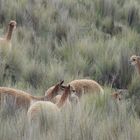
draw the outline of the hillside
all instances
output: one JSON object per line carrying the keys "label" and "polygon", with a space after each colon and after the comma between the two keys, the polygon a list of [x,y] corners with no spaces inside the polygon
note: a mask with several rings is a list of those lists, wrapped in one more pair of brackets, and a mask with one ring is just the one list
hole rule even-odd
{"label": "hillside", "polygon": [[[75,130],[73,127],[74,124],[70,123],[71,117],[70,113],[66,116],[67,112],[63,112],[63,117],[66,117],[64,121],[66,125],[61,127],[63,129],[58,128],[60,135],[49,135],[48,139],[54,140],[58,139],[87,140],[93,139],[98,140],[126,140],[140,140],[140,135],[138,131],[140,127],[139,113],[140,113],[139,101],[140,97],[140,77],[134,67],[129,64],[129,58],[133,55],[140,55],[140,0],[0,0],[0,34],[1,36],[5,35],[9,21],[12,20],[16,20],[17,26],[12,37],[12,50],[8,56],[2,55],[0,57],[0,86],[5,86],[12,87],[28,91],[35,95],[43,95],[46,89],[63,79],[66,83],[72,80],[81,78],[94,79],[102,85],[105,91],[107,97],[104,99],[98,99],[92,102],[89,98],[87,105],[85,99],[83,102],[83,110],[87,107],[84,114],[76,116],[77,109],[73,109],[74,113]],[[21,119],[17,117],[12,123],[9,118],[5,122],[0,115],[0,140],[11,140],[12,133],[14,133],[13,138],[14,140],[18,133],[18,127],[20,122],[22,128],[19,129],[19,136],[17,140],[21,139],[23,133],[23,139],[45,139],[44,135],[37,135],[40,137],[28,137],[26,130],[24,125],[25,121],[25,114]],[[110,94],[116,89],[128,89],[129,92],[128,99],[121,103],[120,107],[110,100]],[[65,130],[65,136],[60,134]],[[11,130],[13,124],[15,131]],[[82,115],[84,116],[83,120],[79,122],[82,117]],[[63,123],[62,119],[59,123]],[[6,135],[6,130],[9,135]]]}

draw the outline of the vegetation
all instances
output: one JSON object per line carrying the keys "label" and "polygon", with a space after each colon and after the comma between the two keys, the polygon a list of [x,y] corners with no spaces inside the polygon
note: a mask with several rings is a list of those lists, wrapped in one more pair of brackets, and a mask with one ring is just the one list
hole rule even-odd
{"label": "vegetation", "polygon": [[[83,99],[81,113],[77,113],[77,108],[74,108],[71,116],[70,111],[64,111],[60,120],[60,123],[55,131],[50,132],[47,136],[48,139],[61,139],[59,140],[66,139],[82,140],[89,139],[110,140],[114,139],[125,140],[139,140],[140,136],[138,132],[140,125],[139,115],[140,111],[140,105],[139,101],[140,97],[140,78],[132,66],[129,65],[128,60],[132,54],[140,55],[140,4],[139,0],[11,0],[0,0],[0,32],[1,36],[5,33],[8,22],[12,19],[17,20],[17,27],[12,40],[12,52],[7,56],[0,55],[0,86],[6,86],[15,87],[26,91],[30,91],[34,94],[43,95],[46,89],[62,79],[64,79],[66,83],[74,79],[81,78],[90,78],[99,82],[105,89],[106,98],[101,100],[87,101],[92,104],[87,106],[86,100]],[[0,115],[0,139],[6,140],[10,139],[46,139],[46,135],[38,132],[31,136],[28,135],[29,129],[25,114],[18,113],[13,117],[4,118]],[[130,94],[127,100],[120,103],[120,105],[111,101],[109,96],[113,89],[117,88],[128,89]]]}

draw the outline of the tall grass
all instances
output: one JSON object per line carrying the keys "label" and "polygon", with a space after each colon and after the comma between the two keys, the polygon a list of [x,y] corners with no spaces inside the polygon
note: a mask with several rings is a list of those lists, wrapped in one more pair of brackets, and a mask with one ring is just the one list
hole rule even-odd
{"label": "tall grass", "polygon": [[[41,139],[55,140],[70,139],[78,140],[93,139],[97,140],[102,139],[107,140],[116,139],[129,140],[134,139],[136,140],[140,138],[138,131],[140,127],[140,122],[138,117],[135,112],[131,103],[127,101],[119,102],[110,99],[109,93],[107,93],[105,98],[96,98],[91,96],[89,97],[84,97],[81,101],[79,106],[73,106],[73,108],[63,108],[61,111],[61,116],[57,118],[57,121],[55,122],[55,126],[49,125],[52,120],[47,122],[47,120],[42,118],[41,121],[43,121],[43,125],[37,125],[37,122],[30,124],[26,116],[25,112],[21,111],[17,112],[14,116],[10,116],[10,114],[7,114],[9,117],[2,117],[3,112],[1,112],[0,121],[1,123],[0,128],[0,138],[5,140],[12,139],[16,139],[18,140],[23,139],[27,140],[36,139],[34,140]],[[110,90],[105,90],[108,92]]]}
{"label": "tall grass", "polygon": [[[28,135],[28,129],[29,131],[26,115],[22,115],[20,113],[11,119],[11,117],[4,119],[0,116],[0,139],[8,140],[9,139],[47,139],[71,139],[79,140],[92,139],[105,139],[103,140],[116,139],[123,140],[140,139],[140,136],[138,131],[140,126],[139,119],[139,79],[138,75],[135,76],[135,71],[128,63],[129,57],[134,54],[139,55],[140,51],[139,47],[140,41],[139,36],[140,38],[140,4],[139,0],[56,0],[0,0],[0,34],[3,35],[6,31],[8,22],[12,19],[17,20],[17,28],[14,32],[12,39],[12,52],[7,56],[0,56],[0,85],[14,87],[24,90],[29,91],[34,94],[44,94],[46,89],[61,80],[65,80],[66,83],[74,79],[83,78],[90,78],[99,82],[103,87],[112,88],[124,88],[129,90],[131,102],[123,101],[119,104],[115,103],[108,97],[102,101],[91,98],[93,101],[82,100],[82,107],[80,112],[78,108],[73,108],[73,110],[66,110],[62,112],[62,116],[59,124],[55,131],[48,132],[48,135],[34,132],[34,135]],[[111,93],[112,89],[106,93]],[[138,114],[138,117],[135,113],[135,110]]]}

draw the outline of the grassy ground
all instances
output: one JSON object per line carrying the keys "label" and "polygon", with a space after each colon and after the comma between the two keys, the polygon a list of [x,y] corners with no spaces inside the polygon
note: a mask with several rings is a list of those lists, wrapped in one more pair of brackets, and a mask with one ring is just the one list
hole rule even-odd
{"label": "grassy ground", "polygon": [[135,140],[139,140],[140,136],[139,131],[140,126],[140,122],[139,118],[136,114],[133,107],[130,102],[126,101],[120,102],[118,103],[110,99],[108,95],[104,99],[92,98],[85,98],[81,101],[80,106],[75,106],[71,109],[65,108],[60,112],[62,112],[60,118],[57,118],[57,122],[53,125],[47,122],[42,118],[43,123],[40,128],[35,122],[31,125],[28,121],[25,112],[18,112],[13,116],[8,113],[8,115],[1,112],[0,121],[0,138],[6,140],[40,140],[38,139],[46,140],[44,139],[53,140],[64,140],[68,139],[75,140],[83,140],[87,139],[89,140],[93,139],[98,140]]}
{"label": "grassy ground", "polygon": [[[71,115],[69,114],[67,119],[62,126],[57,129],[58,134],[53,135],[49,134],[47,139],[76,139],[74,140],[83,139],[96,139],[107,140],[111,139],[128,140],[140,139],[140,136],[138,132],[140,126],[139,119],[140,108],[139,107],[140,90],[139,86],[140,78],[132,66],[129,65],[128,61],[130,56],[134,54],[139,55],[140,53],[140,4],[139,0],[11,0],[0,0],[0,34],[3,35],[6,31],[6,26],[11,19],[15,19],[17,22],[17,28],[13,35],[12,42],[12,52],[7,56],[0,59],[0,85],[14,87],[30,92],[36,95],[43,95],[46,89],[62,79],[64,79],[66,83],[74,79],[81,78],[89,78],[98,81],[103,87],[107,87],[106,94],[111,94],[110,88],[121,88],[128,89],[130,94],[128,98],[132,101],[128,104],[124,101],[116,110],[117,105],[106,99],[101,102],[106,102],[106,105],[101,107],[95,107],[95,100],[92,105],[92,110],[85,109],[82,116],[77,116],[76,109],[73,117],[75,124],[71,123]],[[31,139],[27,134],[28,127],[25,123],[26,117],[23,117],[18,114],[16,118],[8,118],[3,120],[0,116],[0,139]],[[45,139],[44,133],[38,136]],[[10,66],[6,69],[5,69],[6,65]],[[64,111],[63,118],[66,114]],[[138,116],[134,113],[137,112]]]}

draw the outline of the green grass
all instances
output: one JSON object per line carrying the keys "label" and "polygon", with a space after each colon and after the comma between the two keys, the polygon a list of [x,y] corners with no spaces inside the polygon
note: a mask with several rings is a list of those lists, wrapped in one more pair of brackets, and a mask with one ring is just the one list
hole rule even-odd
{"label": "green grass", "polygon": [[[88,139],[107,140],[118,140],[135,140],[140,139],[139,130],[140,125],[139,120],[140,109],[139,96],[140,92],[139,87],[140,78],[133,67],[128,64],[128,60],[132,54],[140,55],[140,4],[139,0],[55,0],[0,0],[0,33],[1,37],[6,31],[7,24],[11,19],[15,19],[17,22],[17,26],[12,38],[12,45],[13,49],[9,55],[0,57],[0,85],[3,86],[13,87],[27,91],[29,91],[35,95],[43,95],[48,88],[61,80],[65,80],[66,83],[74,79],[83,78],[89,78],[98,81],[105,89],[105,94],[107,91],[107,97],[103,99],[82,100],[82,104],[81,115],[76,107],[71,115],[70,111],[62,112],[62,118],[56,130],[48,133],[48,135],[39,133],[38,131],[31,136],[29,136],[28,131],[29,129],[25,114],[18,113],[15,117],[11,117],[4,119],[0,116],[0,139],[6,140],[10,139],[47,139],[61,140],[65,139],[82,140]],[[124,101],[119,105],[108,97],[113,90],[119,88],[129,89],[129,97],[130,102]]]}

